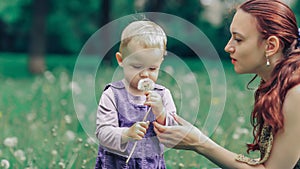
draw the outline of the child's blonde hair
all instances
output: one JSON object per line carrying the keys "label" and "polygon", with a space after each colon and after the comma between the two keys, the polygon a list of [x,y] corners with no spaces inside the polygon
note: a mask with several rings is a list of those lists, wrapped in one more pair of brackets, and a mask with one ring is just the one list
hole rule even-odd
{"label": "child's blonde hair", "polygon": [[151,21],[135,21],[131,23],[123,30],[121,37],[121,42],[119,50],[123,55],[125,57],[129,54],[127,49],[126,49],[128,45],[133,40],[136,44],[140,45],[145,48],[158,48],[162,50],[163,50],[165,56],[166,52],[166,47],[167,39],[166,35],[164,31],[160,26],[155,23]]}

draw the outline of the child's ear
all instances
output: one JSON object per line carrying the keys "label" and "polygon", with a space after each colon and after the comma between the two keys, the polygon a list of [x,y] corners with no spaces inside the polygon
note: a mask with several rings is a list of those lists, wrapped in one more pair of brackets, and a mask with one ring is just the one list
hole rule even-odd
{"label": "child's ear", "polygon": [[118,63],[120,67],[123,67],[123,61],[122,54],[119,52],[116,53],[116,58]]}

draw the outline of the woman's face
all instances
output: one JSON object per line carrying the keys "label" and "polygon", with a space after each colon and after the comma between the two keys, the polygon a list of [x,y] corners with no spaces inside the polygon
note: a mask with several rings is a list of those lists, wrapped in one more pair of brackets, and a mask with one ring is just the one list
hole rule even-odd
{"label": "woman's face", "polygon": [[233,65],[236,72],[241,74],[246,73],[252,73],[259,74],[266,69],[266,60],[265,53],[266,45],[265,40],[262,39],[260,34],[257,29],[256,24],[257,24],[256,20],[253,16],[248,13],[244,12],[243,10],[239,9],[236,13],[232,21],[230,28],[231,35],[231,39],[230,39],[225,47],[225,51],[229,53]]}

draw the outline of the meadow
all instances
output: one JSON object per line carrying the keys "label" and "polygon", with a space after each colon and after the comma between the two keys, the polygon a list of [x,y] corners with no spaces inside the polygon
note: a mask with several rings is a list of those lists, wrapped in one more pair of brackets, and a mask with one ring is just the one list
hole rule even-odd
{"label": "meadow", "polygon": [[[86,124],[82,124],[78,111],[89,112],[83,101],[79,110],[74,101],[74,93],[82,91],[80,83],[94,83],[96,87],[89,89],[95,92],[95,100],[99,100],[104,85],[111,80],[117,66],[108,66],[102,65],[100,70],[95,74],[81,76],[80,82],[74,82],[73,74],[76,57],[51,56],[46,58],[47,70],[43,75],[32,75],[27,72],[27,57],[23,54],[0,54],[0,154],[0,168],[7,168],[6,164],[8,161],[10,169],[35,169],[48,168],[75,169],[94,168],[97,151],[97,143],[91,135],[93,127],[85,129]],[[217,128],[212,131],[210,137],[221,145],[235,152],[246,154],[246,143],[252,142],[252,132],[250,124],[250,114],[253,101],[253,91],[246,89],[246,85],[253,76],[247,75],[236,75],[231,64],[224,61],[223,65],[225,72],[226,84],[220,84],[219,88],[226,91],[225,111],[218,114],[220,121],[215,121]],[[197,82],[200,98],[193,99],[194,91],[183,90],[174,76],[181,76],[178,67],[170,65],[165,65],[159,78],[161,83],[165,85],[170,89],[180,114],[185,117],[196,126],[201,128],[205,122],[210,104],[219,104],[221,98],[211,98],[210,78],[218,78],[208,76],[199,59],[187,59],[183,61],[188,65],[191,72],[182,76],[187,84],[190,77]],[[190,151],[167,149],[165,156],[167,167],[171,169],[185,168],[190,169],[206,169],[217,168],[217,166],[198,154]],[[90,112],[92,122],[96,112]],[[184,104],[188,104],[189,109],[183,109]],[[199,107],[198,111],[194,113],[194,107]],[[215,61],[211,61],[212,66]]]}

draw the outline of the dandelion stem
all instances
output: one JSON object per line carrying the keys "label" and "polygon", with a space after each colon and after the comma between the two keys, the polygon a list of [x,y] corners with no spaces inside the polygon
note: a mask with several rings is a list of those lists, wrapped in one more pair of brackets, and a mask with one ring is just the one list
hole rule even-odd
{"label": "dandelion stem", "polygon": [[[134,144],[132,149],[126,161],[126,163],[127,165],[133,153],[134,152],[137,145],[137,140]],[[146,113],[143,119],[143,122],[146,120],[149,113],[151,109],[151,106]]]}

